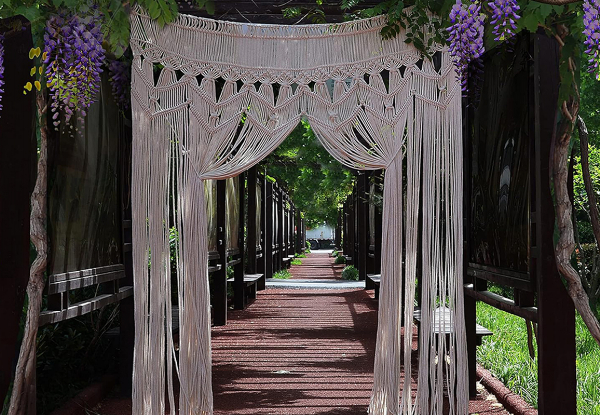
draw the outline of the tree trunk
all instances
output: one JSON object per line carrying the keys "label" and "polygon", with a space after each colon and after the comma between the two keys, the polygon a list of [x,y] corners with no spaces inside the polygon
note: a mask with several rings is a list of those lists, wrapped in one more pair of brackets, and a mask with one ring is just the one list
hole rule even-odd
{"label": "tree trunk", "polygon": [[[589,167],[589,140],[587,127],[583,119],[578,115],[578,125],[580,142],[581,156],[582,174],[589,205],[589,215],[596,244],[596,249],[600,252],[600,215],[596,195],[593,188]],[[588,290],[589,300],[592,311],[596,311],[597,297],[598,295],[596,291],[597,287],[598,275],[599,269],[593,265],[590,269],[590,278]]]}
{"label": "tree trunk", "polygon": [[559,233],[559,238],[555,247],[555,256],[558,269],[567,282],[567,290],[588,329],[600,346],[600,324],[591,309],[589,303],[589,299],[583,287],[580,276],[570,263],[575,244],[574,240],[573,221],[571,216],[572,208],[568,190],[568,163],[570,139],[577,120],[579,106],[579,102],[571,98],[568,103],[563,101],[562,111],[564,117],[559,128],[559,133],[555,145],[553,159],[553,173],[557,221]]}
{"label": "tree trunk", "polygon": [[8,415],[25,415],[32,410],[31,404],[35,402],[36,343],[43,291],[45,284],[45,275],[47,260],[47,238],[46,227],[47,205],[47,163],[48,131],[46,123],[47,99],[45,90],[36,92],[36,101],[40,130],[40,144],[37,168],[37,177],[35,187],[31,196],[30,231],[30,238],[37,251],[37,255],[30,268],[30,275],[27,287],[28,306],[24,333],[15,374],[15,378],[9,407]]}

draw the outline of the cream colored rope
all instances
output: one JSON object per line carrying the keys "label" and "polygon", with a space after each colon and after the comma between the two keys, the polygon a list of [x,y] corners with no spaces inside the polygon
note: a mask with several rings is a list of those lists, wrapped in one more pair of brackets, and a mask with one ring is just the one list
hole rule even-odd
{"label": "cream colored rope", "polygon": [[[460,89],[447,50],[439,47],[441,68],[421,59],[417,50],[405,43],[403,34],[386,41],[380,35],[384,17],[335,25],[286,26],[232,23],[181,15],[174,23],[161,28],[143,11],[135,8],[131,17],[134,60],[132,71],[133,149],[133,242],[136,333],[135,337],[133,414],[163,414],[167,405],[175,413],[173,366],[180,383],[179,412],[187,415],[212,414],[207,225],[204,181],[232,177],[255,165],[275,149],[303,118],[307,118],[323,145],[341,163],[355,169],[385,169],[382,256],[382,277],[371,414],[440,414],[444,392],[449,395],[452,414],[467,414],[467,368],[462,292],[462,166]],[[424,289],[417,394],[410,395],[412,320],[417,277],[422,278]],[[178,228],[177,271],[179,318],[179,359],[176,355],[172,332],[169,226]],[[435,309],[441,305],[450,309],[455,329],[449,338],[434,335]],[[417,252],[422,251],[422,275],[417,276]],[[406,325],[403,345],[401,341],[402,320]],[[407,375],[403,384],[399,381],[402,369]]]}

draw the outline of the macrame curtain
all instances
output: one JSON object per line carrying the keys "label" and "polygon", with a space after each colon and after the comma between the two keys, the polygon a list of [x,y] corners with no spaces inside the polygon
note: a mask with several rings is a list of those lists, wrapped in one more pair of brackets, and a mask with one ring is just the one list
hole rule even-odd
{"label": "macrame curtain", "polygon": [[[212,414],[209,289],[207,271],[206,210],[203,180],[231,178],[259,162],[279,145],[305,116],[326,149],[341,163],[354,169],[385,169],[383,217],[382,274],[371,414],[441,414],[444,393],[449,394],[450,414],[467,414],[467,368],[462,293],[462,200],[461,94],[447,49],[439,48],[437,65],[421,58],[416,48],[405,43],[404,33],[385,41],[380,35],[384,17],[332,25],[283,26],[232,23],[180,15],[175,22],[161,28],[140,8],[133,11],[131,43],[134,54],[132,89],[134,137],[133,150],[133,230],[136,326],[133,387],[133,414],[164,414],[166,404],[174,414],[173,368],[180,382],[179,412],[186,415]],[[417,251],[421,251],[423,290],[417,395],[411,393],[411,349]],[[171,302],[169,239],[169,218],[174,216],[179,235],[177,270],[179,313],[179,354],[176,360],[170,316]],[[435,308],[450,308],[454,327],[448,338],[433,335]],[[401,345],[402,321],[408,327]],[[407,375],[403,384],[399,381],[402,369]]]}

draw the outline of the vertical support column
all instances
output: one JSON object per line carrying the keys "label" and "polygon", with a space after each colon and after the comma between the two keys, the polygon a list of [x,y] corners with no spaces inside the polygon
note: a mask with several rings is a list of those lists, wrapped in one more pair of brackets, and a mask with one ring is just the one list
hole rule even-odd
{"label": "vertical support column", "polygon": [[541,415],[557,414],[564,415],[576,415],[576,356],[575,333],[575,310],[558,271],[555,260],[553,239],[555,223],[555,214],[550,181],[552,141],[557,139],[555,129],[556,121],[555,117],[558,94],[559,76],[558,72],[559,52],[555,40],[541,34],[534,36],[534,80],[536,84],[534,88],[535,128],[535,179],[531,181],[533,186],[532,201],[535,211],[533,215],[531,259],[532,274],[537,277],[538,297],[538,410]]}
{"label": "vertical support column", "polygon": [[295,221],[296,225],[296,232],[295,236],[296,244],[296,251],[295,249],[296,254],[302,254],[303,250],[302,239],[302,222],[301,213],[298,208],[295,213],[296,219]]}
{"label": "vertical support column", "polygon": [[[249,274],[257,274],[257,246],[260,241],[256,240],[257,231],[256,226],[256,216],[261,213],[257,211],[256,201],[257,196],[256,192],[257,176],[257,171],[256,166],[248,170],[246,182],[247,182],[247,205],[248,212],[247,216],[248,220],[246,228],[247,230],[247,236],[248,256],[246,260],[246,268]],[[243,227],[241,230],[243,236]]]}
{"label": "vertical support column", "polygon": [[357,257],[355,263],[359,272],[359,280],[363,281],[366,280],[367,270],[367,262],[369,245],[368,234],[368,201],[367,197],[368,175],[366,172],[359,172],[357,179],[357,235],[358,239],[357,248]]}
{"label": "vertical support column", "polygon": [[[30,79],[28,71],[22,69],[32,66],[27,54],[32,46],[30,24],[26,25],[24,29],[8,33],[4,42],[5,52],[5,82],[4,105],[0,119],[0,130],[3,140],[0,156],[0,240],[0,284],[2,288],[0,296],[0,390],[0,401],[6,395],[11,381],[18,342],[19,328],[29,276],[30,230],[29,222],[30,202],[30,193],[33,187],[32,168],[35,162],[34,99],[36,93],[23,94],[23,86]],[[8,24],[12,21],[18,22],[20,18],[12,18],[1,21]]]}
{"label": "vertical support column", "polygon": [[265,206],[265,217],[263,222],[264,236],[264,246],[263,250],[264,264],[264,270],[265,278],[272,278],[274,269],[273,264],[274,260],[273,255],[273,247],[274,241],[273,237],[274,231],[274,204],[273,200],[274,194],[274,187],[272,182],[265,180],[264,185],[265,190],[264,195],[263,202]]}
{"label": "vertical support column", "polygon": [[[132,137],[130,121],[122,119],[121,132],[121,140],[120,163],[121,167],[120,178],[120,194],[122,218],[122,229],[123,261],[126,276],[120,283],[126,286],[133,286],[132,230],[131,188],[131,141]],[[120,301],[119,310],[120,325],[119,340],[119,360],[120,394],[124,397],[131,397],[132,389],[133,359],[135,326],[134,319],[134,298],[132,296]]]}
{"label": "vertical support column", "polygon": [[284,193],[282,188],[278,186],[278,205],[277,203],[278,215],[277,238],[278,245],[277,266],[277,270],[283,270],[283,256],[285,252],[284,229],[285,223],[284,210]]}
{"label": "vertical support column", "polygon": [[283,227],[282,232],[282,256],[281,254],[282,261],[287,258],[288,254],[288,248],[289,242],[288,244],[289,224],[289,212],[287,208],[288,199],[288,195],[282,190],[282,213],[283,211],[282,219],[282,223]]}
{"label": "vertical support column", "polygon": [[343,214],[343,210],[339,209],[338,210],[337,220],[336,224],[335,233],[334,247],[338,252],[341,248],[342,250],[341,242],[342,226]]}
{"label": "vertical support column", "polygon": [[296,228],[295,224],[296,220],[296,208],[292,202],[292,206],[290,210],[290,238],[289,236],[290,242],[290,255],[294,255],[296,252]]}
{"label": "vertical support column", "polygon": [[[470,282],[474,279],[467,274],[470,252],[469,238],[470,232],[470,224],[469,213],[471,209],[471,172],[469,160],[471,156],[471,145],[469,133],[469,123],[468,108],[465,102],[462,107],[467,109],[463,113],[463,150],[465,162],[463,164],[463,210],[463,281],[465,284]],[[467,348],[468,376],[469,397],[474,398],[477,393],[476,386],[476,349],[477,345],[476,330],[476,300],[468,295],[464,295],[464,308]],[[419,274],[418,304],[421,305],[422,292],[421,275]],[[421,211],[423,211],[422,200],[422,194],[419,200]],[[422,228],[422,214],[419,217],[419,227]]]}
{"label": "vertical support column", "polygon": [[213,273],[212,283],[213,303],[213,324],[216,326],[226,325],[227,321],[227,254],[226,249],[227,245],[226,240],[226,180],[217,180],[217,239],[218,243],[217,250],[219,257],[218,263],[221,267],[219,270]]}
{"label": "vertical support column", "polygon": [[234,309],[243,310],[246,306],[246,300],[244,278],[244,271],[245,249],[244,239],[245,219],[245,174],[241,173],[238,177],[239,207],[238,238],[238,245],[239,251],[238,258],[241,262],[235,265],[234,272]]}

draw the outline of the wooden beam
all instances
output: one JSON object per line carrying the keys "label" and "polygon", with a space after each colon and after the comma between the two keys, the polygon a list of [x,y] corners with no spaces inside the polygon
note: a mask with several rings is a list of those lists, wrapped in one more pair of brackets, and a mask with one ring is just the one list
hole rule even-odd
{"label": "wooden beam", "polygon": [[274,203],[273,199],[274,195],[273,183],[265,179],[264,181],[265,193],[265,198],[262,200],[265,205],[265,218],[263,227],[265,236],[265,241],[263,251],[264,251],[265,267],[265,278],[272,278],[274,269],[273,246],[275,242],[274,239]]}
{"label": "wooden beam", "polygon": [[44,311],[40,314],[39,325],[42,326],[51,323],[55,323],[89,313],[93,311],[133,295],[133,287],[121,287],[118,293],[101,295],[84,301],[72,304],[66,309],[62,310],[52,311],[53,310]]}
{"label": "wooden beam", "polygon": [[534,76],[533,107],[535,111],[535,150],[534,154],[535,170],[533,199],[532,203],[535,207],[536,225],[532,233],[532,271],[537,276],[538,292],[538,408],[540,415],[558,414],[563,415],[573,415],[577,414],[576,396],[575,309],[556,267],[554,251],[554,230],[555,226],[554,205],[551,191],[550,174],[550,166],[552,143],[555,138],[556,109],[560,79],[558,67],[560,53],[556,41],[542,34],[535,34],[533,38]]}
{"label": "wooden beam", "polygon": [[244,255],[245,251],[244,246],[244,236],[245,204],[245,174],[243,173],[236,178],[238,181],[239,205],[238,238],[238,243],[239,253],[236,260],[240,262],[234,266],[234,305],[235,309],[242,310],[246,307],[246,297],[244,294],[245,289],[244,274]]}
{"label": "wooden beam", "polygon": [[[34,103],[35,93],[23,94],[23,86],[30,80],[29,71],[22,69],[31,67],[31,61],[28,56],[32,43],[30,24],[24,19],[17,17],[8,19],[0,20],[1,32],[7,31],[4,42],[5,60],[3,107],[0,118],[0,133],[3,138],[0,160],[0,250],[0,330],[0,401],[6,395],[13,373],[13,366],[18,348],[19,325],[22,315],[26,288],[29,277],[29,258],[30,252],[29,231],[30,193],[32,185],[32,173],[35,160]],[[19,20],[25,25],[23,30],[9,31],[10,24]]]}
{"label": "wooden beam", "polygon": [[[211,16],[205,10],[201,10],[192,3],[184,0],[178,0],[179,10],[182,13],[206,17],[218,20],[225,20],[246,23],[287,24],[312,24],[314,20],[309,12],[318,8],[314,0],[281,0],[277,1],[259,0],[244,0],[232,1],[214,0],[215,11]],[[326,1],[319,9],[323,11],[325,20],[331,23],[344,21],[346,12],[341,9],[341,0]],[[284,17],[284,9],[295,7],[302,9],[300,17],[288,18]],[[362,0],[359,5],[360,9],[371,7],[380,2],[375,0]],[[354,7],[351,11],[358,9]]]}
{"label": "wooden beam", "polygon": [[213,302],[212,307],[213,325],[218,326],[227,325],[227,283],[226,279],[227,265],[227,256],[226,249],[227,245],[226,236],[226,180],[217,180],[217,216],[216,220],[218,245],[217,250],[219,257],[218,263],[222,266],[220,269],[212,274],[212,287],[211,287]]}

